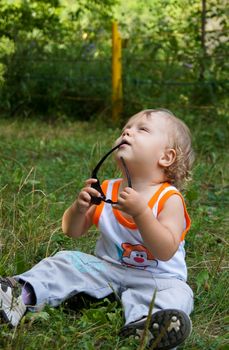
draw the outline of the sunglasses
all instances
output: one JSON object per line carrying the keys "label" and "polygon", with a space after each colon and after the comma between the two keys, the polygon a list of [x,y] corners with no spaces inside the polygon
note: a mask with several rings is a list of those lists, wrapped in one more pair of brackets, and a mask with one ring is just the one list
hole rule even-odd
{"label": "sunglasses", "polygon": [[[115,202],[110,199],[107,199],[101,187],[100,182],[97,176],[97,174],[101,166],[108,156],[117,149],[123,144],[125,144],[125,142],[121,142],[121,143],[112,148],[112,149],[103,156],[94,169],[91,174],[91,178],[93,178],[97,180],[97,182],[92,184],[91,187],[95,189],[99,192],[101,196],[99,197],[91,196],[91,203],[94,204],[99,205],[102,201],[109,204],[116,204],[119,202]],[[122,156],[120,159],[123,165],[127,179],[128,183],[128,187],[132,187],[130,175],[126,164]]]}

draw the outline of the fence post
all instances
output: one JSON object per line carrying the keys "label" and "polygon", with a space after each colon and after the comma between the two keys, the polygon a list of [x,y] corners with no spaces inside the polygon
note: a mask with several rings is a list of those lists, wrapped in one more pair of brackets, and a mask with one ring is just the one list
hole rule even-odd
{"label": "fence post", "polygon": [[121,113],[122,113],[123,105],[123,101],[122,80],[122,72],[121,49],[121,37],[119,32],[118,31],[118,26],[117,22],[113,22],[112,25],[112,120],[115,124],[119,121]]}

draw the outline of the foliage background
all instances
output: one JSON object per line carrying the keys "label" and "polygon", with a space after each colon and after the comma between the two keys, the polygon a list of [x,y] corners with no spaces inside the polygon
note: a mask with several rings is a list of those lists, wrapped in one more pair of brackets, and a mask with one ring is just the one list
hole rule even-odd
{"label": "foliage background", "polygon": [[192,110],[211,109],[215,106],[227,107],[226,97],[228,89],[228,24],[226,20],[228,13],[227,2],[223,0],[208,0],[204,9],[205,0],[135,1],[100,1],[92,0],[70,1],[64,0],[58,1],[0,0],[0,60],[0,113],[10,115],[39,116],[43,118],[61,118],[68,117],[85,120],[100,116],[109,120],[111,108],[111,21],[117,19],[123,41],[124,117],[148,105],[159,106],[164,105],[174,110]]}

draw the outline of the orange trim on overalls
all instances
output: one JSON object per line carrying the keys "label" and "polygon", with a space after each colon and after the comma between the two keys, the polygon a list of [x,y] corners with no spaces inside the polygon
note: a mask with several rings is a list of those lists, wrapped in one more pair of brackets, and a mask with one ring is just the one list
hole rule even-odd
{"label": "orange trim on overalls", "polygon": [[181,237],[181,241],[183,241],[187,233],[190,228],[191,224],[191,220],[189,216],[187,211],[185,202],[184,201],[183,197],[178,191],[174,190],[170,190],[161,198],[158,204],[158,215],[159,215],[164,206],[165,202],[167,201],[169,197],[173,195],[177,195],[181,198],[183,205],[184,209],[184,213],[186,222],[186,228],[182,233]]}
{"label": "orange trim on overalls", "polygon": [[[119,223],[126,227],[135,230],[133,229],[137,229],[137,227],[133,220],[132,220],[125,218],[119,210],[112,208],[115,216]],[[149,201],[148,204],[151,210],[152,209],[156,202],[160,194],[166,187],[170,186],[170,184],[168,183],[164,183],[155,193]],[[122,180],[118,180],[120,181],[115,182],[113,186],[112,193],[112,199],[113,201],[117,201],[118,197],[118,191]]]}
{"label": "orange trim on overalls", "polygon": [[[179,195],[182,200],[186,222],[186,229],[182,233],[181,237],[181,241],[184,240],[185,236],[190,228],[191,224],[191,221],[187,211],[186,206],[184,200],[182,196],[178,191],[174,190],[170,190],[161,198],[158,204],[158,209],[157,214],[159,215],[164,206],[165,203],[170,196],[175,195]],[[128,228],[133,229],[137,229],[137,227],[133,220],[129,220],[123,216],[119,210],[112,208],[114,214],[119,223]],[[159,188],[148,202],[148,206],[152,209],[162,191],[167,187],[172,186],[166,182]],[[115,203],[118,198],[119,187],[123,179],[121,179],[114,182],[112,190],[112,199]],[[98,225],[99,219],[103,209],[105,202],[103,202],[97,206],[93,218],[93,224]],[[105,196],[107,191],[109,180],[105,180],[101,186]]]}
{"label": "orange trim on overalls", "polygon": [[[93,216],[93,225],[94,223],[97,227],[98,225],[99,219],[105,203],[106,202],[102,201],[101,204],[97,205]],[[106,195],[107,190],[108,186],[109,180],[105,180],[102,184],[101,187],[103,191],[104,194]]]}

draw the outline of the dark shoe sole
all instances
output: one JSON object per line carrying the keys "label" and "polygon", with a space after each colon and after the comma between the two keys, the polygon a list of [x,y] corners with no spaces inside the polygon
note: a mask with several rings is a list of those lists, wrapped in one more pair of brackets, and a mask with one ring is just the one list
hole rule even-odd
{"label": "dark shoe sole", "polygon": [[[184,342],[186,338],[190,335],[192,326],[191,325],[191,321],[188,315],[186,315],[183,311],[174,309],[167,309],[156,312],[152,316],[147,334],[148,342],[147,349],[158,350],[167,350],[172,349]],[[143,321],[131,324],[123,327],[121,334],[123,336],[137,335],[135,336],[143,335],[143,331],[145,326],[145,318]]]}

